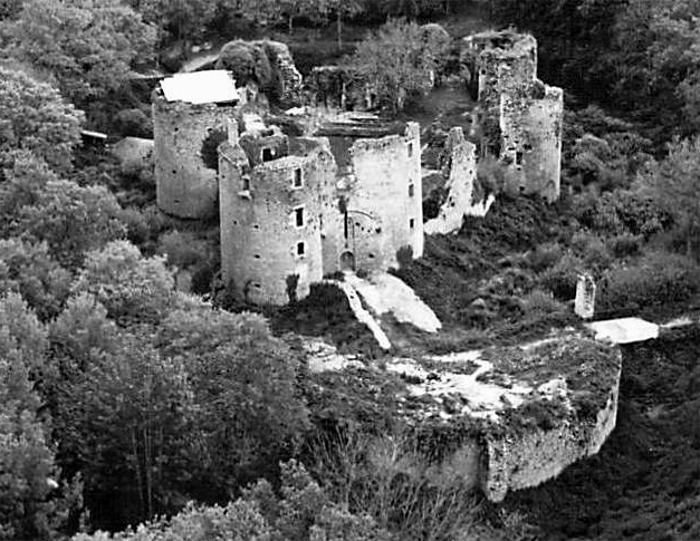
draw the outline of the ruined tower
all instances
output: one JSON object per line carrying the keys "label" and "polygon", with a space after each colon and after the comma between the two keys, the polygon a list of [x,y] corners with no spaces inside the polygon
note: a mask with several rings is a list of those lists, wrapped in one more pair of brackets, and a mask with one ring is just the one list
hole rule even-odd
{"label": "ruined tower", "polygon": [[205,219],[216,215],[218,194],[216,148],[221,141],[227,138],[228,123],[234,116],[235,108],[241,98],[229,73],[222,69],[184,74],[177,74],[162,81],[153,96],[154,152],[157,204],[161,210],[176,217],[190,219]]}
{"label": "ruined tower", "polygon": [[479,124],[491,150],[496,152],[503,163],[509,167],[513,184],[505,188],[522,193],[538,193],[550,202],[559,198],[560,183],[561,142],[563,117],[563,91],[559,88],[548,86],[537,79],[537,42],[533,36],[508,30],[497,32],[484,32],[464,39],[465,47],[475,56],[478,79]]}
{"label": "ruined tower", "polygon": [[276,130],[245,132],[239,137],[236,130],[231,129],[229,141],[219,147],[221,180],[220,184],[222,273],[225,281],[233,286],[235,292],[242,300],[257,304],[283,304],[307,295],[311,284],[322,279],[323,273],[321,231],[324,206],[329,201],[325,196],[335,180],[335,162],[323,140],[306,138],[290,139]]}
{"label": "ruined tower", "polygon": [[337,223],[329,227],[324,242],[324,268],[380,270],[398,266],[398,250],[403,250],[407,257],[421,257],[423,253],[423,232],[420,129],[417,123],[387,122],[370,115],[346,114],[322,125],[317,134],[328,138],[338,169],[338,196],[340,213],[333,216]]}

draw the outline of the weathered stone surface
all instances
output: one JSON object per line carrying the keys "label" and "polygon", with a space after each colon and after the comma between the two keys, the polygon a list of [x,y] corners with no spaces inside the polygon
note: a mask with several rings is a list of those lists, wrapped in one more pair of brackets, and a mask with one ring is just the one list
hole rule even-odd
{"label": "weathered stone surface", "polygon": [[[325,125],[327,137],[287,137],[274,128],[262,128],[256,123],[248,123],[254,128],[239,135],[231,133],[230,141],[220,147],[220,204],[222,268],[225,281],[232,281],[240,297],[254,303],[282,304],[308,295],[311,283],[338,270],[381,270],[398,265],[398,252],[403,249],[408,257],[421,257],[423,250],[423,241],[420,166],[420,133],[416,123],[384,123],[373,117],[343,117]],[[287,280],[294,280],[293,293]]]}
{"label": "weathered stone surface", "polygon": [[645,321],[639,318],[632,317],[601,321],[586,324],[586,326],[596,333],[596,339],[603,340],[608,340],[617,344],[625,344],[644,341],[657,338],[659,334],[659,325]]}

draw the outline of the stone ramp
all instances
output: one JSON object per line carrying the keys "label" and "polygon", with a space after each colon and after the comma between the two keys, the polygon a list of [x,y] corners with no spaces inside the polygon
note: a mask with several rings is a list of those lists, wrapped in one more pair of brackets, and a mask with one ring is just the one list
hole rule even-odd
{"label": "stone ramp", "polygon": [[327,280],[323,282],[336,286],[343,292],[355,317],[368,328],[381,348],[389,351],[392,345],[386,330],[392,330],[392,335],[396,336],[397,328],[386,329],[382,327],[397,327],[390,318],[382,318],[391,314],[395,321],[401,324],[409,324],[424,332],[434,333],[441,329],[441,323],[435,314],[416,294],[410,287],[398,278],[383,272],[374,272],[362,279],[352,272],[344,272],[344,280]]}
{"label": "stone ramp", "polygon": [[344,275],[344,282],[352,286],[360,296],[365,306],[377,317],[392,314],[398,323],[409,324],[425,332],[432,333],[438,332],[443,326],[431,308],[426,305],[408,285],[398,278],[385,272],[373,272],[362,278],[353,273],[349,272]]}

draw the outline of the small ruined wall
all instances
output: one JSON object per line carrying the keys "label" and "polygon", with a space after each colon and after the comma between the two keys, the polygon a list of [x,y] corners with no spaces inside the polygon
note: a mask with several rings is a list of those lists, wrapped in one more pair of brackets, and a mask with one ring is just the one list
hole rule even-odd
{"label": "small ruined wall", "polygon": [[380,270],[397,265],[396,253],[401,247],[410,246],[414,257],[421,257],[423,253],[422,193],[420,155],[421,150],[419,126],[415,123],[408,123],[405,135],[391,135],[375,139],[358,139],[350,149],[352,174],[346,191],[348,214],[353,217],[352,225],[351,250],[354,253],[357,269]]}
{"label": "small ruined wall", "polygon": [[284,104],[290,104],[299,103],[301,98],[302,76],[296,67],[290,51],[287,45],[281,42],[271,41],[264,41],[262,44],[267,52],[271,62],[274,66],[278,81],[279,95],[280,101]]}
{"label": "small ruined wall", "polygon": [[[227,144],[220,147],[221,195],[221,229],[222,273],[225,281],[232,281],[237,295],[243,300],[256,304],[282,305],[290,302],[289,277],[298,276],[294,294],[299,299],[309,294],[311,283],[321,281],[323,273],[321,241],[322,194],[327,192],[327,181],[335,178],[335,163],[327,147],[320,145],[306,156],[288,156],[261,164],[249,170],[247,160],[239,146]],[[302,187],[294,187],[296,171],[301,171],[303,182]],[[297,212],[303,209],[303,225],[297,225]]]}
{"label": "small ruined wall", "polygon": [[[560,188],[562,131],[563,117],[563,91],[558,88],[541,85],[542,97],[537,96],[533,97],[531,93],[515,95],[503,94],[501,101],[500,126],[502,138],[501,159],[510,166],[518,185],[509,187],[511,191],[529,194],[538,194],[551,202],[559,198]],[[530,90],[540,92],[539,88],[535,86]]]}
{"label": "small ruined wall", "polygon": [[216,215],[218,194],[217,171],[207,166],[202,159],[202,144],[212,131],[219,130],[227,131],[229,120],[234,118],[235,107],[218,107],[213,104],[194,105],[182,102],[169,102],[156,91],[153,100],[154,141],[154,154],[157,204],[160,209],[168,214],[181,218],[196,219],[205,219]]}
{"label": "small ruined wall", "polygon": [[447,192],[447,198],[441,206],[437,217],[428,221],[424,225],[424,234],[448,234],[457,231],[461,228],[464,215],[470,213],[473,205],[473,186],[477,171],[476,162],[476,146],[465,139],[461,128],[457,127],[450,130],[447,145],[450,158],[449,163],[449,176],[445,185]]}
{"label": "small ruined wall", "polygon": [[536,486],[559,475],[566,467],[581,459],[597,453],[615,427],[618,405],[620,371],[615,386],[611,391],[605,407],[598,412],[595,422],[570,420],[555,429],[545,430],[538,428],[518,436],[488,437],[485,448],[481,451],[486,454],[482,463],[485,469],[481,474],[481,489],[491,501],[499,502],[504,499],[508,491],[517,490]]}

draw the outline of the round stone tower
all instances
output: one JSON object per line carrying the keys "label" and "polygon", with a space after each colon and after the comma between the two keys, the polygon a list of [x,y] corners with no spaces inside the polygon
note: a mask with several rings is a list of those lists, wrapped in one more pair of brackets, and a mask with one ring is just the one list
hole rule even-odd
{"label": "round stone tower", "polygon": [[206,219],[216,215],[218,194],[217,170],[218,166],[217,145],[226,139],[229,122],[234,117],[238,94],[228,72],[218,71],[180,74],[163,81],[153,94],[154,154],[157,204],[161,210],[176,217],[188,219]]}
{"label": "round stone tower", "polygon": [[222,271],[224,277],[241,299],[251,303],[282,305],[308,295],[311,283],[320,281],[323,276],[323,262],[321,238],[322,219],[328,183],[335,179],[336,166],[330,151],[317,141],[307,140],[308,145],[297,155],[288,155],[255,164],[237,142],[227,142],[220,147],[220,183]]}

